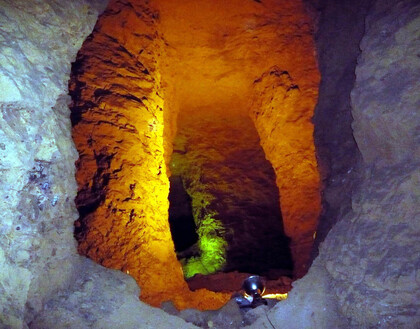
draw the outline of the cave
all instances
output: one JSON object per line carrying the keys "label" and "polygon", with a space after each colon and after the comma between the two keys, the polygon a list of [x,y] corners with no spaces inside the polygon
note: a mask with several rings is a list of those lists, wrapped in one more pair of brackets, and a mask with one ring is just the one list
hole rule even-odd
{"label": "cave", "polygon": [[[306,273],[320,211],[320,181],[316,162],[312,118],[315,106],[319,79],[310,19],[301,3],[268,2],[264,4],[252,1],[224,4],[206,1],[196,2],[111,2],[80,49],[73,65],[69,86],[73,138],[79,154],[76,177],[79,187],[76,203],[80,213],[76,234],[79,252],[105,266],[129,272],[143,288],[141,298],[155,306],[177,295],[175,305],[179,308],[194,307],[215,308],[215,297],[225,301],[226,291],[220,297],[210,294],[208,307],[205,289],[198,295],[188,293],[183,278],[194,280],[193,276],[235,272],[257,274],[279,279],[282,274],[299,278]],[[168,212],[170,177],[179,177],[190,199],[198,241],[182,254],[175,255],[173,233],[177,231]],[[180,274],[179,262],[184,270]]]}
{"label": "cave", "polygon": [[[162,0],[78,0],[62,3],[51,0],[23,1],[0,0],[0,175],[2,220],[0,224],[0,327],[40,329],[67,328],[195,328],[199,327],[260,328],[372,328],[420,328],[419,261],[419,155],[418,120],[420,68],[420,6],[416,0],[301,0],[166,1]],[[267,289],[288,291],[288,298],[269,307],[258,307],[242,319],[230,300],[246,275],[258,273],[267,279]]]}

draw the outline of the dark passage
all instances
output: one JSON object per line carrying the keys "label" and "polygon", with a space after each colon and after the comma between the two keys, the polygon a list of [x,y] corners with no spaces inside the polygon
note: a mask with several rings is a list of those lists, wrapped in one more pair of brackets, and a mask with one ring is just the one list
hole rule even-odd
{"label": "dark passage", "polygon": [[194,220],[192,213],[191,200],[190,196],[187,193],[184,188],[181,177],[177,176],[172,176],[170,179],[170,187],[169,200],[170,204],[169,211],[169,218],[170,228],[175,247],[176,252],[181,252],[187,249],[198,241],[198,237]]}

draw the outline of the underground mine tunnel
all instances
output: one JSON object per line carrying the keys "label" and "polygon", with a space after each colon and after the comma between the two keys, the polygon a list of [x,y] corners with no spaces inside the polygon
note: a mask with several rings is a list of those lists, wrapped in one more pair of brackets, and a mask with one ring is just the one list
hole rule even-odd
{"label": "underground mine tunnel", "polygon": [[[299,277],[306,273],[320,209],[319,180],[311,120],[316,102],[319,79],[310,22],[301,3],[285,4],[274,1],[264,3],[232,1],[226,4],[206,1],[156,1],[149,7],[142,2],[125,3],[111,2],[80,50],[72,71],[71,83],[73,137],[80,156],[77,165],[78,194],[75,202],[81,215],[75,226],[80,252],[107,267],[120,269],[130,274],[143,286],[142,299],[156,304],[187,288],[183,277],[194,281],[194,276],[228,272],[252,273],[278,279],[282,276]],[[214,299],[225,300],[226,295],[210,293],[210,308]]]}
{"label": "underground mine tunnel", "polygon": [[[299,277],[306,273],[320,210],[320,190],[311,119],[316,102],[319,79],[310,20],[301,3],[234,1],[224,4],[206,1],[154,1],[150,6],[140,1],[131,3],[111,2],[80,50],[72,71],[71,83],[73,137],[80,156],[77,165],[78,194],[75,202],[81,215],[75,226],[80,252],[103,265],[130,273],[142,287],[142,299],[156,305],[181,291],[188,291],[184,278],[194,281],[194,276],[233,272],[259,274],[268,278]],[[208,293],[211,307],[214,299],[224,301],[227,295]],[[185,303],[190,303],[195,298],[186,298]]]}
{"label": "underground mine tunnel", "polygon": [[81,215],[75,226],[80,252],[107,267],[120,269],[130,274],[143,286],[142,299],[155,304],[186,288],[184,278],[223,272],[254,273],[277,279],[281,276],[299,277],[306,273],[320,209],[319,180],[311,120],[316,102],[319,79],[310,21],[301,3],[257,2],[231,2],[224,4],[206,1],[156,1],[150,6],[142,2],[125,3],[111,2],[80,50],[72,70],[71,83],[73,137],[80,156],[77,165],[78,194],[75,202]]}
{"label": "underground mine tunnel", "polygon": [[[419,264],[419,169],[418,117],[420,4],[415,0],[344,0],[178,1],[79,0],[60,2],[53,0],[0,0],[0,211],[0,327],[40,329],[83,328],[197,328],[181,318],[188,313],[205,319],[201,326],[207,327],[233,305],[226,302],[246,271],[260,271],[273,283],[290,288],[291,275],[294,281],[287,298],[269,310],[257,307],[246,328],[347,328],[416,329],[420,327]],[[261,251],[272,243],[258,240],[272,224],[278,226],[268,234],[285,237],[290,264],[270,263],[271,272],[251,262],[241,269],[244,242],[258,259],[273,260]],[[177,204],[170,193],[175,193],[194,233],[183,247],[172,234],[169,222],[180,214],[169,209]],[[179,313],[175,308],[215,309],[226,304],[216,313],[188,310]],[[225,320],[243,326],[242,319],[231,313]],[[288,266],[290,277],[281,275]]]}

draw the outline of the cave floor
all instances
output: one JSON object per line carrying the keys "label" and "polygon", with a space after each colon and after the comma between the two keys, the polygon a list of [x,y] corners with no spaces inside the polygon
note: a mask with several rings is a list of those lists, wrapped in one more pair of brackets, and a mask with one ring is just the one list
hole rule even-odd
{"label": "cave floor", "polygon": [[[225,292],[234,293],[240,291],[244,280],[252,274],[239,272],[235,271],[226,273],[222,272],[208,275],[204,275],[198,274],[186,281],[190,289],[194,291],[203,288],[216,292]],[[292,288],[292,279],[285,275],[279,276],[273,272],[263,278],[265,282],[266,289],[265,294],[282,293],[280,294],[288,293]]]}

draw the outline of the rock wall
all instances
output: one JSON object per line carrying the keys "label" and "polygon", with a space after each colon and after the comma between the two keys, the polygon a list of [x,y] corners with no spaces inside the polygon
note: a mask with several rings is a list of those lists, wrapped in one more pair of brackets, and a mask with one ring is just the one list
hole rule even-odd
{"label": "rock wall", "polygon": [[[317,80],[318,72],[313,62],[308,58],[306,78],[294,80],[287,71],[282,70],[277,67],[273,67],[254,82],[254,96],[251,115],[261,139],[261,143],[267,158],[272,164],[276,174],[276,182],[280,192],[280,202],[286,235],[292,240],[290,246],[294,264],[294,271],[295,277],[301,277],[306,273],[315,236],[320,212],[320,184],[313,139],[313,126],[311,122],[317,94]],[[310,41],[302,49],[311,47]]]}
{"label": "rock wall", "polygon": [[194,115],[179,113],[178,132],[174,142],[174,151],[171,164],[172,174],[182,177],[186,189],[192,199],[193,212],[199,235],[196,255],[185,260],[184,271],[187,278],[197,273],[208,274],[219,270],[261,274],[280,269],[291,272],[292,264],[287,239],[284,234],[279,204],[279,198],[274,171],[270,163],[266,159],[254,124],[248,116],[239,116],[230,114],[230,107],[236,104],[217,104],[218,110],[213,109],[217,105],[194,109]]}
{"label": "rock wall", "polygon": [[76,204],[81,214],[76,231],[79,243],[79,251],[104,266],[119,269],[132,275],[143,285],[142,298],[151,302],[165,297],[151,296],[170,290],[182,290],[183,276],[176,258],[167,220],[169,186],[164,158],[163,139],[163,102],[159,89],[160,83],[156,63],[159,51],[154,19],[158,15],[141,2],[134,4],[127,2],[111,2],[96,26],[94,32],[85,43],[74,66],[70,89],[73,100],[72,111],[73,135],[80,156],[77,166],[77,180],[80,187]]}
{"label": "rock wall", "polygon": [[73,203],[77,187],[73,178],[75,171],[73,163],[77,158],[71,139],[68,111],[67,81],[70,73],[70,66],[85,37],[90,33],[99,13],[104,7],[105,1],[76,1],[60,4],[54,1],[39,1],[29,5],[27,1],[0,1],[0,108],[1,112],[0,129],[0,175],[1,195],[0,209],[2,216],[0,227],[1,236],[0,243],[0,322],[2,327],[20,328],[42,308],[43,302],[54,294],[56,290],[67,285],[74,271],[73,259],[76,255],[73,234],[73,223],[78,215]]}
{"label": "rock wall", "polygon": [[[265,267],[291,267],[277,205],[268,211],[266,206],[279,203],[276,191],[264,192],[259,188],[267,183],[269,166],[257,144],[258,138],[248,117],[250,104],[245,100],[255,98],[252,82],[272,63],[280,63],[291,71],[302,90],[300,103],[289,104],[289,112],[300,112],[289,121],[298,120],[301,112],[305,112],[304,124],[291,123],[297,136],[302,129],[302,136],[307,136],[308,161],[314,161],[311,125],[307,122],[315,103],[318,74],[314,57],[310,23],[301,4],[292,1],[270,2],[264,5],[249,1],[244,8],[239,1],[229,4],[241,12],[237,15],[219,3],[200,2],[208,11],[198,7],[185,17],[192,3],[181,2],[112,1],[81,50],[74,66],[71,85],[73,136],[80,155],[77,177],[79,193],[76,201],[81,217],[77,224],[79,251],[103,265],[128,272],[136,278],[142,287],[142,299],[157,306],[163,300],[189,295],[176,258],[168,224],[168,160],[179,111],[178,128],[182,135],[185,121],[198,132],[197,153],[191,145],[193,159],[182,174],[191,184],[187,187],[193,200],[199,234],[204,237],[199,244],[203,254],[215,256],[218,264],[223,261],[223,254],[235,264],[245,270],[242,259],[251,258],[257,272],[256,259],[266,263]],[[278,175],[277,183],[299,193],[284,197],[283,216],[287,216],[286,233],[291,236],[300,273],[305,271],[319,209],[318,179],[307,179],[306,165],[298,166],[292,161],[286,161],[293,172],[279,171],[280,159],[291,155],[291,149],[301,141],[294,140],[280,156],[275,155],[278,149],[272,147],[283,135],[266,136],[263,132],[269,125],[270,118],[257,121],[263,141],[270,146],[266,149]],[[248,170],[245,154],[241,154],[249,142],[251,150],[258,150],[259,161],[251,176],[262,183],[249,184],[248,191],[240,185],[241,175],[231,168],[242,162],[243,171]],[[256,229],[257,217],[266,223],[258,225],[264,234],[258,241],[247,240],[248,232]],[[212,217],[216,212],[239,224],[235,228]],[[229,21],[224,36],[219,35],[216,22]],[[212,295],[209,304],[213,307],[225,299]],[[229,123],[235,127],[237,118],[247,123],[241,128],[230,129]],[[305,179],[311,182],[310,192],[303,192]],[[212,205],[213,209],[195,205],[202,201]],[[258,206],[259,215],[245,215],[245,209],[255,213]],[[269,246],[266,236],[274,237],[273,245]],[[207,261],[206,265],[213,273],[215,266]],[[246,223],[242,218],[253,218],[253,224]],[[203,121],[201,112],[212,119]],[[261,56],[268,58],[269,62],[260,62]],[[225,238],[232,244],[225,248]],[[264,106],[255,102],[254,109]],[[317,173],[312,164],[312,177]],[[254,250],[247,256],[246,248]],[[277,33],[280,27],[285,28],[281,34]],[[233,200],[242,206],[232,206]],[[215,42],[214,38],[221,38],[222,42]],[[305,107],[298,110],[291,105]],[[234,156],[235,148],[242,148]],[[252,194],[256,200],[248,202]],[[202,178],[199,166],[204,168]],[[205,185],[203,194],[199,185]],[[293,180],[292,175],[303,178]],[[209,199],[201,200],[198,194]],[[249,203],[242,207],[244,199]]]}
{"label": "rock wall", "polygon": [[[92,34],[84,44],[74,65],[70,91],[73,100],[72,109],[73,136],[79,153],[77,178],[79,189],[76,204],[81,215],[76,227],[76,233],[79,243],[79,252],[107,267],[118,269],[131,274],[142,287],[141,299],[157,307],[163,301],[171,299],[177,300],[177,307],[184,308],[189,303],[200,309],[203,295],[194,300],[183,278],[182,268],[176,258],[168,221],[168,208],[169,182],[166,170],[165,146],[170,136],[165,136],[164,97],[161,85],[158,59],[162,54],[161,39],[156,29],[157,12],[147,2],[111,1],[107,9],[101,17]],[[225,297],[209,293],[206,307],[213,308],[222,305]]]}
{"label": "rock wall", "polygon": [[[0,135],[2,219],[0,246],[0,325],[5,328],[114,328],[119,325],[125,327],[194,328],[180,320],[144,305],[137,300],[138,291],[132,280],[125,274],[108,270],[76,256],[72,225],[77,216],[72,200],[76,192],[76,184],[72,178],[76,153],[70,142],[70,127],[66,81],[69,77],[70,65],[85,36],[90,32],[102,5],[85,2],[57,3],[53,1],[2,1],[0,12],[1,31],[0,38],[0,107],[2,117]],[[251,328],[273,327],[308,328],[416,328],[420,326],[418,240],[420,229],[415,219],[419,217],[418,200],[419,169],[418,156],[418,61],[420,14],[418,0],[397,1],[377,0],[369,11],[356,72],[356,82],[351,95],[354,133],[362,158],[358,167],[359,187],[352,196],[352,212],[343,213],[320,247],[320,254],[305,277],[295,283],[289,298],[261,317]],[[323,10],[340,5],[338,1],[326,5]],[[331,157],[340,153],[332,147]],[[340,19],[332,25],[342,24]]]}
{"label": "rock wall", "polygon": [[323,0],[321,1],[308,1],[312,7],[319,13],[315,38],[319,68],[322,76],[319,91],[319,96],[313,120],[315,126],[314,135],[318,163],[323,185],[322,212],[317,229],[317,236],[314,254],[316,254],[319,244],[323,241],[329,230],[343,215],[351,211],[352,191],[357,188],[358,177],[357,166],[361,159],[359,150],[356,144],[351,126],[353,119],[351,112],[350,93],[354,85],[355,77],[355,69],[360,51],[359,45],[365,30],[364,22],[368,11],[374,1],[346,1]]}
{"label": "rock wall", "polygon": [[[419,101],[418,97],[419,65],[418,56],[420,24],[420,8],[417,1],[387,1],[377,0],[367,14],[364,34],[360,45],[361,53],[357,60],[355,84],[351,92],[351,104],[354,135],[363,160],[357,167],[358,175],[358,187],[352,196],[352,211],[345,213],[331,230],[321,245],[319,254],[305,278],[294,283],[294,287],[287,300],[276,306],[268,316],[272,324],[277,327],[289,319],[290,313],[294,313],[294,321],[289,328],[418,328],[420,324],[419,303],[419,244],[417,240],[420,230],[418,222],[419,210],[418,202],[419,164],[417,137]],[[252,328],[260,328],[268,320],[261,318]],[[338,149],[336,153],[340,164],[340,153]]]}
{"label": "rock wall", "polygon": [[177,327],[194,328],[182,320],[157,311],[139,301],[139,290],[132,278],[120,272],[108,270],[77,254],[74,236],[74,221],[79,217],[74,202],[77,190],[74,163],[78,157],[71,138],[71,130],[68,89],[71,64],[87,35],[91,32],[99,14],[105,9],[106,1],[14,1],[1,0],[0,5],[0,181],[1,196],[0,209],[2,215],[0,227],[0,327],[9,329],[34,328],[114,328],[121,324],[124,328],[170,328]]}
{"label": "rock wall", "polygon": [[130,329],[145,328],[149,329],[158,328],[183,328],[192,329],[198,327],[187,323],[179,317],[171,316],[159,309],[150,306],[139,301],[140,290],[134,279],[118,270],[106,269],[86,258],[81,258],[78,264],[83,269],[72,283],[69,289],[59,291],[52,299],[47,302],[42,310],[28,326],[32,329],[60,329],[64,328],[77,329],[108,329],[115,328]]}
{"label": "rock wall", "polygon": [[[384,328],[417,328],[420,324],[419,308],[420,304],[420,265],[418,261],[420,224],[415,220],[420,214],[418,186],[420,177],[418,133],[420,100],[418,94],[420,83],[420,63],[418,55],[420,44],[420,4],[416,1],[377,1],[366,21],[366,32],[360,45],[361,50],[356,71],[356,82],[351,94],[354,136],[363,158],[362,183],[353,200],[352,206],[355,213],[337,225],[323,248],[337,250],[342,257],[337,258],[330,253],[325,255],[327,270],[334,279],[333,288],[336,292],[344,314],[350,318],[353,326],[380,326]],[[347,247],[335,247],[344,240],[350,242]]]}
{"label": "rock wall", "polygon": [[[316,102],[319,77],[314,49],[312,21],[305,11],[301,1],[277,0],[254,1],[250,0],[212,1],[201,0],[193,1],[163,1],[155,0],[160,16],[159,28],[167,44],[167,56],[163,58],[162,77],[168,84],[173,85],[181,114],[191,118],[197,117],[196,126],[205,127],[200,121],[200,112],[203,108],[210,118],[214,112],[214,122],[219,117],[227,121],[232,117],[250,115],[256,126],[266,158],[270,161],[276,175],[276,181],[279,191],[284,230],[292,242],[292,254],[297,277],[306,272],[320,209],[319,181],[312,137],[313,127],[310,121]],[[277,90],[271,90],[270,82],[254,83],[275,66],[281,71],[287,71],[299,89],[293,91],[293,100],[283,107],[281,95],[272,102]],[[233,133],[231,139],[239,139]]]}

